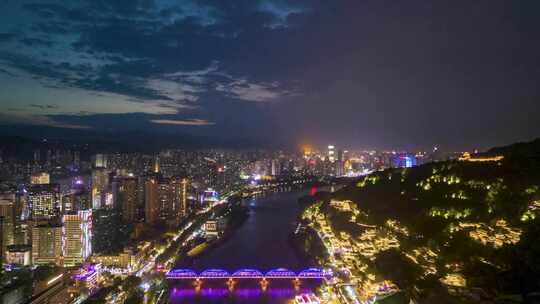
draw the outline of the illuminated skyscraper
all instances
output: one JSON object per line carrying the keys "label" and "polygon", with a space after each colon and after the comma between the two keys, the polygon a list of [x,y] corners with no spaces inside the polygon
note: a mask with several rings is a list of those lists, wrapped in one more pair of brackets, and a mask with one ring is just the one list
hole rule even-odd
{"label": "illuminated skyscraper", "polygon": [[136,214],[137,208],[137,178],[133,177],[122,177],[117,180],[117,198],[119,206],[121,210],[122,216],[122,221],[125,223],[131,223],[135,221]]}
{"label": "illuminated skyscraper", "polygon": [[113,209],[100,209],[92,211],[92,252],[98,254],[108,254],[122,250],[128,239],[124,224],[123,226],[121,216],[117,210]]}
{"label": "illuminated skyscraper", "polygon": [[[0,216],[0,249],[4,247],[3,242],[3,226],[4,218]],[[3,252],[4,251],[0,252],[0,267],[3,267],[4,256]]]}
{"label": "illuminated skyscraper", "polygon": [[159,220],[172,222],[173,223],[178,223],[181,217],[185,216],[187,213],[187,190],[189,182],[186,178],[180,178],[176,177],[168,179],[157,176],[147,177],[145,184],[145,222],[152,224]]}
{"label": "illuminated skyscraper", "polygon": [[157,177],[153,176],[149,177],[145,180],[145,186],[144,190],[145,196],[144,204],[145,208],[145,222],[150,224],[155,223],[158,219],[159,214],[158,199],[158,182]]}
{"label": "illuminated skyscraper", "polygon": [[168,179],[159,179],[157,186],[157,215],[160,220],[167,220],[173,209],[173,188]]}
{"label": "illuminated skyscraper", "polygon": [[271,174],[272,176],[276,176],[280,175],[280,164],[278,159],[272,159],[271,162]]}
{"label": "illuminated skyscraper", "polygon": [[408,168],[416,166],[416,159],[415,155],[410,154],[406,153],[402,153],[404,154],[399,154],[393,157],[393,166],[399,168]]}
{"label": "illuminated skyscraper", "polygon": [[341,149],[340,148],[337,152],[337,160],[335,163],[335,167],[336,171],[335,172],[335,176],[343,176],[344,174],[344,151]]}
{"label": "illuminated skyscraper", "polygon": [[329,145],[328,148],[328,160],[333,163],[336,159],[335,146],[333,145]]}
{"label": "illuminated skyscraper", "polygon": [[49,184],[50,182],[50,177],[49,173],[43,172],[38,172],[40,173],[35,173],[31,175],[30,179],[30,183],[34,185],[45,184]]}
{"label": "illuminated skyscraper", "polygon": [[187,178],[171,178],[172,201],[172,209],[171,207],[169,218],[173,220],[178,224],[183,217],[187,216],[188,211],[187,204],[187,194],[189,182]]}
{"label": "illuminated skyscraper", "polygon": [[96,154],[94,157],[94,168],[107,168],[107,163],[108,165],[107,159],[107,155],[103,154]]}
{"label": "illuminated skyscraper", "polygon": [[92,181],[91,192],[92,208],[97,209],[105,207],[107,203],[107,195],[110,193],[109,188],[109,176],[110,172],[104,168],[97,168],[92,170]]}
{"label": "illuminated skyscraper", "polygon": [[80,210],[84,210],[89,209],[92,207],[90,200],[90,195],[83,186],[82,188],[73,188],[68,191],[62,198],[62,204],[63,206],[62,210],[64,213],[68,212],[76,212]]}
{"label": "illuminated skyscraper", "polygon": [[2,251],[2,255],[6,252],[7,246],[14,245],[14,237],[15,215],[15,195],[2,195],[0,198],[0,218],[2,218],[2,221],[0,221],[1,230],[0,237],[2,239],[0,248]]}
{"label": "illuminated skyscraper", "polygon": [[160,173],[160,159],[159,155],[156,155],[154,160],[153,167],[153,173]]}
{"label": "illuminated skyscraper", "polygon": [[92,210],[82,210],[74,214],[67,214],[63,216],[62,221],[63,225],[62,234],[62,242],[63,264],[65,266],[73,266],[81,264],[91,255],[92,251]]}
{"label": "illuminated skyscraper", "polygon": [[37,219],[49,219],[54,217],[58,215],[60,210],[61,201],[61,197],[60,188],[58,184],[41,184],[39,185],[33,185],[29,187],[28,196],[28,200],[31,210],[31,214],[32,218]]}
{"label": "illuminated skyscraper", "polygon": [[45,223],[36,223],[32,229],[32,258],[33,264],[39,265],[44,264],[54,264],[59,265],[61,264],[62,248],[62,228],[60,225]]}

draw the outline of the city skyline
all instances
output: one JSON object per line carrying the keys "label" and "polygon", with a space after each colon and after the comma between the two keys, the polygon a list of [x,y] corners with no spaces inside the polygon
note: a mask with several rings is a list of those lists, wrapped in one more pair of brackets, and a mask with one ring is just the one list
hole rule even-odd
{"label": "city skyline", "polygon": [[479,303],[535,303],[540,301],[540,60],[540,1],[477,0],[473,1],[437,0],[0,0],[0,302],[8,304],[94,304],[265,303],[272,304]]}
{"label": "city skyline", "polygon": [[126,1],[25,1],[0,2],[0,129],[4,135],[52,134],[58,137],[105,137],[118,134],[134,137],[140,130],[174,140],[210,144],[219,138],[223,143],[276,144],[334,144],[356,148],[429,148],[436,145],[453,149],[480,149],[534,139],[540,132],[537,83],[540,45],[536,37],[539,22],[535,15],[539,5],[531,1],[481,1],[473,3],[458,3],[454,1],[393,3],[386,1],[170,1],[166,0]]}

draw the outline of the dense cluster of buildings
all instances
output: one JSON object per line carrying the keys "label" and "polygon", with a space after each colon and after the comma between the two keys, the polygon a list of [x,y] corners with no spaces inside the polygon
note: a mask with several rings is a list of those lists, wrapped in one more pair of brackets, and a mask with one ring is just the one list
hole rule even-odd
{"label": "dense cluster of buildings", "polygon": [[303,156],[306,161],[305,165],[305,169],[309,172],[315,175],[332,176],[341,177],[345,176],[350,177],[364,175],[373,171],[389,168],[410,168],[425,163],[451,159],[459,157],[460,153],[443,153],[436,147],[430,152],[385,151],[351,151],[338,148],[333,145],[328,145],[326,149],[318,150],[307,147],[303,149]]}
{"label": "dense cluster of buildings", "polygon": [[[152,229],[177,227],[192,214],[210,207],[224,197],[247,186],[307,176],[320,178],[362,175],[372,171],[394,166],[407,167],[420,163],[425,154],[368,151],[360,152],[350,152],[331,145],[319,151],[307,148],[301,153],[254,151],[224,151],[210,150],[198,151],[168,150],[156,154],[126,153],[97,154],[81,159],[81,153],[69,150],[35,150],[31,160],[7,159],[0,160],[1,173],[0,182],[0,262],[9,269],[49,265],[69,269],[76,269],[89,263],[98,264],[105,268],[120,271],[136,271],[138,255],[137,245],[133,242]],[[208,221],[204,226],[209,236],[218,236],[223,230],[223,224],[218,219]]]}
{"label": "dense cluster of buildings", "polygon": [[[9,264],[7,252],[14,257],[28,246],[31,248],[30,263],[39,264],[75,265],[84,262],[93,252],[108,254],[112,251],[122,251],[130,234],[141,224],[153,225],[160,224],[171,226],[177,225],[192,212],[205,207],[217,199],[217,194],[225,194],[250,183],[283,175],[339,176],[352,175],[392,165],[394,159],[402,154],[378,152],[350,152],[331,145],[320,151],[305,149],[302,154],[281,152],[199,151],[170,150],[152,155],[137,153],[96,154],[87,160],[81,160],[80,152],[67,150],[34,151],[32,159],[26,163],[14,160],[2,164],[13,174],[0,185],[0,211],[2,234],[2,261]],[[408,160],[405,165],[416,164]],[[13,168],[22,169],[15,172],[11,172]]]}
{"label": "dense cluster of buildings", "polygon": [[[422,162],[431,156],[425,153],[378,152],[370,151],[352,152],[331,145],[321,150],[305,148],[302,153],[247,151],[198,151],[168,150],[157,154],[127,153],[97,154],[86,160],[81,160],[80,152],[67,150],[35,150],[32,159],[26,163],[13,160],[2,166],[21,169],[0,185],[0,217],[2,261],[9,264],[7,252],[14,256],[27,246],[31,247],[31,264],[53,263],[59,265],[74,265],[82,263],[93,253],[106,253],[123,251],[130,234],[143,224],[149,225],[164,224],[170,227],[177,225],[192,212],[206,207],[217,199],[217,194],[225,194],[247,184],[282,176],[354,176],[389,167],[410,167]],[[50,181],[53,175],[55,182]]]}

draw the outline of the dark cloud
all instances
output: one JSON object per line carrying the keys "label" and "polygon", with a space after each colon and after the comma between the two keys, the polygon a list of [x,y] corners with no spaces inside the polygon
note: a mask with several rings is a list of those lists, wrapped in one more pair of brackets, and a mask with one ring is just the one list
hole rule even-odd
{"label": "dark cloud", "polygon": [[[116,94],[125,100],[161,104],[161,108],[180,111],[176,116],[150,117],[143,113],[56,117],[67,124],[117,127],[180,128],[197,119],[214,123],[194,132],[218,132],[226,136],[240,133],[247,136],[274,136],[279,131],[291,138],[341,143],[362,141],[366,146],[392,144],[403,146],[413,142],[424,147],[442,141],[451,144],[465,143],[496,144],[539,135],[540,125],[532,118],[540,115],[538,83],[540,75],[538,3],[530,1],[481,0],[472,2],[444,0],[440,1],[342,0],[335,1],[237,0],[233,1],[211,0],[176,1],[156,0],[31,1],[21,1],[28,28],[0,28],[0,45],[9,45],[0,51],[0,61],[11,68],[1,72],[19,69],[38,79],[45,86],[58,89],[76,88],[99,94]],[[150,120],[171,122],[167,125],[151,123]],[[501,134],[498,138],[484,134]]]}
{"label": "dark cloud", "polygon": [[31,46],[38,47],[42,46],[47,47],[51,47],[54,43],[51,41],[46,40],[38,38],[24,38],[20,40],[20,41],[27,46]]}
{"label": "dark cloud", "polygon": [[[142,86],[145,77],[158,77],[165,73],[204,69],[216,61],[226,61],[240,48],[243,41],[237,38],[249,23],[249,28],[265,31],[267,25],[275,23],[277,19],[272,13],[258,10],[261,1],[244,1],[233,4],[225,4],[220,1],[199,1],[191,3],[192,10],[171,6],[161,9],[157,6],[155,1],[84,1],[67,5],[63,2],[51,3],[27,3],[23,5],[24,9],[41,18],[33,27],[54,34],[64,34],[75,29],[80,37],[72,44],[75,50],[90,57],[98,57],[113,61],[92,73],[72,69],[73,64],[58,65],[57,70],[49,64],[27,65],[18,63],[25,60],[11,61],[20,68],[29,70],[31,73],[58,79],[65,85],[126,95],[142,99],[155,99],[172,100],[166,96],[161,95],[155,90]],[[40,44],[51,47],[55,39],[46,40],[38,38],[24,38],[20,41],[28,46]],[[77,79],[66,79],[64,75],[72,75],[77,72]],[[207,10],[207,16],[203,16],[199,11]],[[242,71],[237,77],[244,77],[246,72]],[[206,24],[208,18],[212,19],[214,23]],[[212,89],[216,85],[211,85],[204,90]],[[171,21],[172,16],[182,16]]]}
{"label": "dark cloud", "polygon": [[6,74],[7,75],[11,77],[17,77],[19,76],[7,70],[0,68],[0,73]]}
{"label": "dark cloud", "polygon": [[47,104],[43,105],[35,104],[31,104],[27,106],[29,107],[36,108],[42,110],[57,109],[58,107],[57,105]]}
{"label": "dark cloud", "polygon": [[0,43],[4,42],[8,42],[13,40],[16,36],[15,34],[11,33],[1,33],[0,31]]}
{"label": "dark cloud", "polygon": [[62,72],[56,69],[55,65],[50,62],[37,60],[22,55],[18,55],[13,53],[5,53],[0,52],[0,58],[5,61],[10,63],[12,67],[15,67],[24,70],[28,72],[36,79],[46,78],[63,79],[66,75]]}
{"label": "dark cloud", "polygon": [[57,34],[64,35],[69,33],[72,29],[71,25],[67,22],[61,21],[54,21],[50,20],[46,22],[38,22],[32,25],[31,27],[34,32],[40,32],[50,34]]}

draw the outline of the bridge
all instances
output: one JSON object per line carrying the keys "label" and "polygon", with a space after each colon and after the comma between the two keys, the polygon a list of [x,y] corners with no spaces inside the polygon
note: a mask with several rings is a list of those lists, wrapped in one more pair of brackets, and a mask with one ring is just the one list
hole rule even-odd
{"label": "bridge", "polygon": [[241,279],[256,279],[260,280],[275,279],[291,279],[295,280],[306,279],[330,279],[333,275],[331,271],[318,268],[308,268],[297,273],[288,269],[282,268],[273,269],[263,273],[259,270],[246,268],[231,273],[222,269],[207,269],[197,274],[196,272],[190,269],[173,269],[166,273],[166,278],[173,280],[191,280],[214,279],[224,279],[228,280]]}

